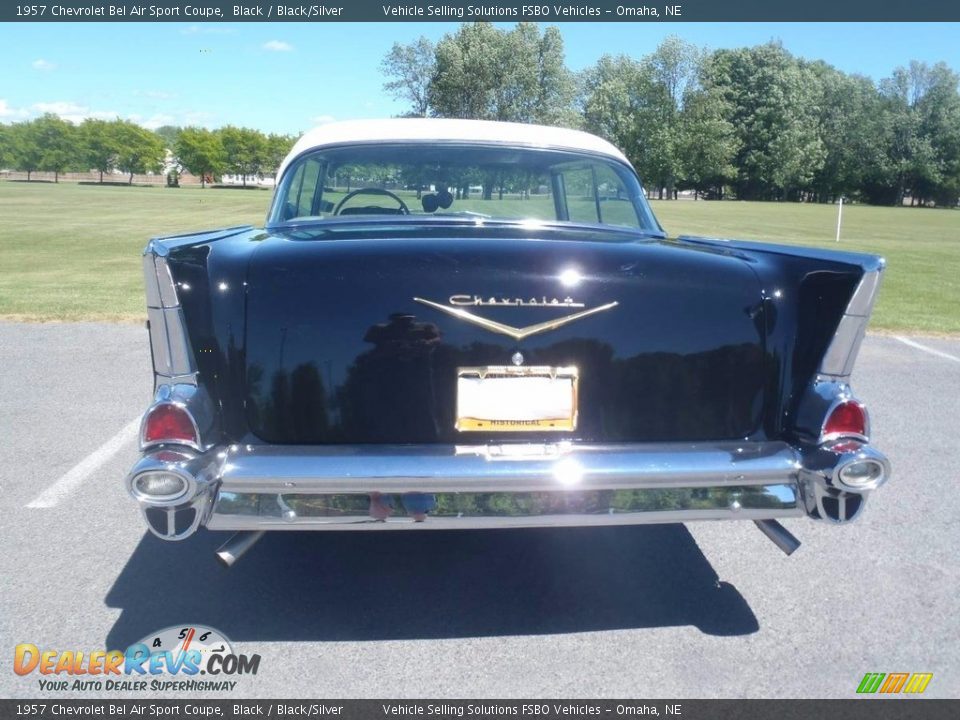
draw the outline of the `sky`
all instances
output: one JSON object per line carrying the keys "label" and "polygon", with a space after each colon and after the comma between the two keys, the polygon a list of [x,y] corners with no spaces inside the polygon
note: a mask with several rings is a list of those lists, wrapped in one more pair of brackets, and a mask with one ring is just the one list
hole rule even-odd
{"label": "sky", "polygon": [[[435,40],[459,27],[457,23],[198,23],[0,23],[0,44],[4,49],[4,67],[0,82],[0,122],[16,122],[50,111],[77,123],[84,117],[127,118],[152,128],[167,124],[215,127],[230,124],[256,128],[265,132],[297,133],[332,120],[385,117],[402,113],[407,106],[385,94],[379,64],[394,42],[407,43],[422,35]],[[649,53],[670,33],[708,49],[750,46],[778,38],[794,56],[824,60],[847,73],[860,73],[879,80],[912,59],[932,63],[943,61],[960,73],[960,24],[952,23],[560,23],[569,68],[578,71],[593,64],[603,54],[627,54],[638,58]]]}

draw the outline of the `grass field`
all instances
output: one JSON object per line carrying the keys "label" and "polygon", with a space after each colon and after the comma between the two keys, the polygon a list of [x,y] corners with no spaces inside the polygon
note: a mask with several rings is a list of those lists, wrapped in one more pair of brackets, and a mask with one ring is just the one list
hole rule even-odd
{"label": "grass field", "polygon": [[[105,187],[0,182],[0,317],[37,320],[138,320],[144,316],[139,256],[147,238],[154,235],[248,223],[262,224],[271,194],[264,191]],[[960,211],[847,206],[839,248],[885,255],[889,267],[871,327],[878,329],[960,334]],[[836,206],[761,203],[675,201],[653,203],[656,214],[670,234],[693,234],[763,240],[835,248]]]}

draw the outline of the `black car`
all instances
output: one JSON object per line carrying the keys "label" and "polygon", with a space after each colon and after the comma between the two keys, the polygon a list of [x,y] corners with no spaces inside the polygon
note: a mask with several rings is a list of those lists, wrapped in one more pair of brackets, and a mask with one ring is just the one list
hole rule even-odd
{"label": "black car", "polygon": [[236,532],[218,554],[229,565],[267,530],[369,530],[594,525],[751,519],[787,553],[799,544],[775,519],[799,515],[842,524],[861,513],[866,496],[890,476],[889,462],[869,445],[868,413],[847,384],[885,264],[869,255],[700,238],[668,238],[650,211],[636,173],[618,150],[597,137],[566,129],[473,121],[400,119],[327,125],[304,136],[281,167],[265,228],[239,227],[152,240],[144,256],[156,395],[142,422],[140,459],[125,481],[154,535],[170,540],[186,539],[200,527]]}

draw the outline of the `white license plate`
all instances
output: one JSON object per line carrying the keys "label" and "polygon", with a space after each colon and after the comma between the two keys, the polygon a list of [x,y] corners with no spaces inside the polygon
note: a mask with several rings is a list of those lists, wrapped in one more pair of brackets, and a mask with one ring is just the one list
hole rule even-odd
{"label": "white license plate", "polygon": [[578,373],[576,367],[502,367],[458,368],[456,429],[460,431],[506,432],[541,431],[571,431],[576,429],[578,409]]}

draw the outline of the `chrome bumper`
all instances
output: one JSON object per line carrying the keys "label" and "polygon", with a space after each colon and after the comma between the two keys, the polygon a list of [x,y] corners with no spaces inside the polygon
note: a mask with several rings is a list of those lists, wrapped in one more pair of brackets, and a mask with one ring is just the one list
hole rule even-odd
{"label": "chrome bumper", "polygon": [[[848,489],[836,486],[841,464],[869,452],[887,466],[885,458],[866,446],[840,453],[821,448],[803,451],[783,442],[645,445],[641,444],[579,445],[569,443],[453,446],[269,446],[233,445],[202,452],[165,448],[147,453],[128,475],[127,484],[155,535],[171,541],[186,538],[202,525],[212,530],[316,530],[425,529],[600,525],[744,519],[759,520],[808,515],[841,521],[851,519],[861,508],[863,491],[847,509]],[[155,501],[138,491],[137,477],[166,470],[189,480],[182,496]],[[841,517],[830,517],[828,509],[845,506]]]}

